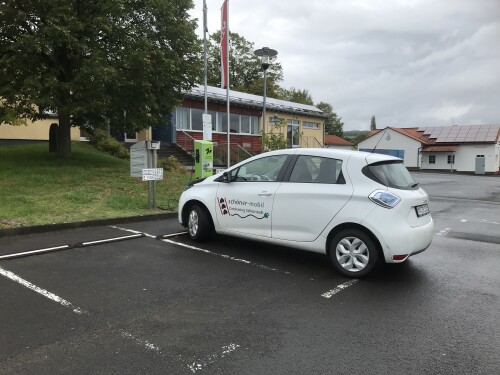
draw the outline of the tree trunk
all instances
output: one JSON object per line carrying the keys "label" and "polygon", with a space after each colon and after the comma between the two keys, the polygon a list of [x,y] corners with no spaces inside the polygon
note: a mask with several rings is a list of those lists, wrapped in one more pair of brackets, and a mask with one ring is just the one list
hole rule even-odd
{"label": "tree trunk", "polygon": [[57,152],[59,157],[68,157],[71,153],[71,131],[70,114],[65,110],[59,110],[59,117],[58,148]]}

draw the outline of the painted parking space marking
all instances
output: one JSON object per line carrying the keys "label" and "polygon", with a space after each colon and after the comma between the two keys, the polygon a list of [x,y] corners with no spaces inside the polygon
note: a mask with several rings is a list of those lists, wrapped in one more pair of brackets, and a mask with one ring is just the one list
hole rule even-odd
{"label": "painted parking space marking", "polygon": [[[217,256],[234,261],[254,266],[263,269],[270,271],[277,272],[283,272],[278,269],[260,264],[247,260],[230,256],[225,254],[222,254],[214,252],[194,246],[171,240],[167,239],[162,239],[161,241],[190,249],[208,254]],[[290,275],[292,272],[284,271],[285,274]]]}
{"label": "painted parking space marking", "polygon": [[188,234],[188,231],[184,231],[182,232],[181,232],[169,234],[158,236],[157,235],[157,239],[162,239],[174,237],[186,234]]}
{"label": "painted parking space marking", "polygon": [[68,308],[77,314],[88,314],[88,312],[74,305],[70,302],[44,289],[39,287],[24,279],[10,271],[4,269],[0,267],[0,275],[8,278],[22,285],[31,290],[32,290],[53,301],[60,304],[65,307]]}
{"label": "painted parking space marking", "polygon": [[332,297],[334,295],[347,288],[351,286],[359,281],[358,279],[354,279],[349,281],[348,281],[339,285],[333,289],[329,291],[322,294],[320,295],[323,297],[328,299]]}
{"label": "painted parking space marking", "polygon": [[156,239],[157,236],[152,235],[147,233],[142,232],[131,229],[126,228],[117,226],[109,226],[112,228],[117,229],[119,230],[128,232],[138,234],[142,233],[145,237]]}
{"label": "painted parking space marking", "polygon": [[[113,228],[125,231],[132,233],[143,233],[147,237],[161,240],[161,241],[193,250],[220,257],[234,261],[254,266],[263,269],[270,271],[277,272],[281,272],[288,275],[291,275],[291,272],[285,271],[281,271],[275,268],[257,263],[247,260],[211,251],[194,246],[190,245],[184,243],[171,240],[162,236],[155,236],[147,233],[141,232],[126,228],[122,227],[114,226],[110,226]],[[180,232],[178,233],[172,234],[172,236],[182,234],[185,232]]]}
{"label": "painted parking space marking", "polygon": [[17,253],[9,254],[1,256],[0,255],[0,260],[12,259],[14,258],[27,256],[57,251],[62,250],[70,249],[72,247],[69,245],[64,245],[60,246],[52,247],[47,248]]}
{"label": "painted parking space marking", "polygon": [[444,236],[448,234],[450,232],[451,228],[446,228],[442,230],[440,230],[440,231],[435,234],[439,236]]}
{"label": "painted parking space marking", "polygon": [[123,330],[119,331],[122,337],[133,340],[135,343],[146,348],[146,349],[154,351],[160,353],[160,351],[159,347],[153,344],[146,340],[135,337],[135,336],[128,332]]}
{"label": "painted parking space marking", "polygon": [[117,237],[106,239],[91,241],[79,243],[74,245],[76,247],[83,247],[96,245],[101,244],[126,240],[144,237],[144,233],[138,233],[133,235]]}
{"label": "painted parking space marking", "polygon": [[496,225],[500,225],[500,222],[490,221],[481,219],[477,220],[463,219],[461,221],[462,223],[471,222],[483,223]]}
{"label": "painted parking space marking", "polygon": [[208,356],[202,360],[197,360],[188,366],[192,373],[196,373],[198,371],[203,369],[217,360],[225,357],[236,350],[241,346],[237,344],[232,343],[228,345],[223,347],[222,348],[222,352],[214,354]]}

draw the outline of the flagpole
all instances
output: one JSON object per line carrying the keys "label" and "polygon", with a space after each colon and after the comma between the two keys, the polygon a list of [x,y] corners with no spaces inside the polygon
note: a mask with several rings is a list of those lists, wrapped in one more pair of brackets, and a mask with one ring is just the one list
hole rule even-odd
{"label": "flagpole", "polygon": [[207,7],[206,0],[204,0],[203,3],[203,17],[204,17],[203,21],[203,26],[204,48],[204,113],[206,114],[208,113],[207,96],[207,76],[208,72],[207,61],[207,39],[206,35],[207,31]]}
{"label": "flagpole", "polygon": [[230,161],[230,102],[229,93],[230,88],[229,65],[229,53],[230,55],[229,46],[230,35],[229,28],[229,0],[226,0],[226,57],[227,85],[226,93],[227,109],[227,165],[228,169],[231,166]]}

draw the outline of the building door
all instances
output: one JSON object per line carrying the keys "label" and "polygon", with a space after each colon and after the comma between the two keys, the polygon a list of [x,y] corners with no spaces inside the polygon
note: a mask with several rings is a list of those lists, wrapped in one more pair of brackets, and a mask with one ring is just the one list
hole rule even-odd
{"label": "building door", "polygon": [[478,155],[476,156],[475,169],[475,174],[478,175],[484,175],[485,173],[485,159],[484,155]]}
{"label": "building door", "polygon": [[173,126],[172,116],[166,116],[160,124],[152,128],[152,139],[155,140],[160,141],[163,143],[175,143],[175,137],[176,129],[174,125]]}
{"label": "building door", "polygon": [[300,146],[300,144],[299,121],[297,120],[288,120],[287,129],[287,136],[288,146],[289,148],[298,147]]}

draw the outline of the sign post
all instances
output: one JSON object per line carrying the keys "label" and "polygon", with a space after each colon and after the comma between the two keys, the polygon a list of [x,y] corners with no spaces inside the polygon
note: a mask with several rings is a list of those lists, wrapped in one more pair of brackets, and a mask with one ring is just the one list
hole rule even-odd
{"label": "sign post", "polygon": [[203,120],[203,140],[210,141],[212,141],[212,116],[209,114],[203,114],[202,117],[203,117],[202,122]]}
{"label": "sign post", "polygon": [[160,147],[160,142],[150,141],[142,141],[133,145],[130,149],[130,157],[131,177],[141,177],[143,181],[148,181],[148,190],[149,208],[152,209],[156,208],[156,181],[163,180],[163,168],[156,168],[157,164],[157,151]]}

